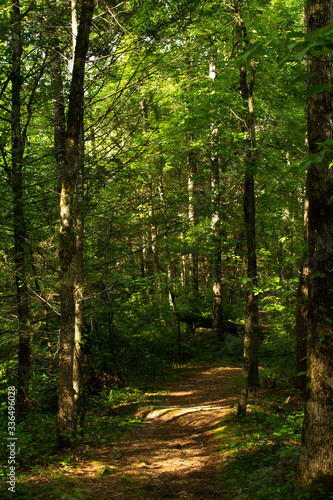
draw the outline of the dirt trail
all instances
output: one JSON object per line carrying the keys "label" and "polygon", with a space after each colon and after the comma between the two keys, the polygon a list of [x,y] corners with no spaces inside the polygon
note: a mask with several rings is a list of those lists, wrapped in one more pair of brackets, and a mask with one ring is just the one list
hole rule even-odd
{"label": "dirt trail", "polygon": [[[91,493],[87,498],[93,500],[166,499],[200,500],[205,499],[227,499],[226,494],[223,490],[223,485],[219,479],[219,466],[221,459],[216,450],[218,443],[214,438],[214,429],[231,410],[237,398],[237,391],[232,385],[233,379],[241,369],[207,365],[198,366],[188,378],[173,385],[165,404],[147,415],[142,426],[129,434],[115,447],[105,447],[96,451],[95,464],[82,462],[75,475],[81,479],[85,489],[89,489]],[[95,476],[104,464],[106,468],[101,478]]]}

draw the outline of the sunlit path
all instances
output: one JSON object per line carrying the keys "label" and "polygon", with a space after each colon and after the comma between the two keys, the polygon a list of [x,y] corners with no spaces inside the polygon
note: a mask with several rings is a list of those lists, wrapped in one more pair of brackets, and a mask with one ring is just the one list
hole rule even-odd
{"label": "sunlit path", "polygon": [[83,489],[92,491],[87,498],[94,500],[142,498],[167,498],[195,500],[204,499],[227,499],[219,473],[220,457],[217,451],[217,442],[214,438],[214,431],[224,417],[229,414],[235,402],[237,392],[232,385],[233,378],[240,372],[240,368],[228,368],[213,366],[201,367],[187,380],[175,384],[163,406],[149,413],[141,427],[131,432],[116,446],[106,446],[96,451],[94,461],[81,463],[74,473],[81,481]]}

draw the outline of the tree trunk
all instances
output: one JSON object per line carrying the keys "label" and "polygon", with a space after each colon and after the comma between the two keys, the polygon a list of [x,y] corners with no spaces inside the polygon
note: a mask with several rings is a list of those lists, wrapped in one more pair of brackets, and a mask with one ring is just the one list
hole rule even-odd
{"label": "tree trunk", "polygon": [[84,219],[83,215],[84,197],[84,140],[83,123],[81,123],[81,133],[79,141],[78,166],[76,180],[76,199],[75,216],[76,238],[75,269],[75,285],[74,289],[75,307],[75,323],[74,346],[73,373],[74,407],[74,422],[76,426],[79,412],[79,408],[82,394],[82,388],[83,379],[82,366],[81,343],[83,338],[84,326],[84,246],[83,242],[84,234]]}
{"label": "tree trunk", "polygon": [[[190,227],[194,227],[196,223],[195,208],[194,209],[195,189],[195,177],[197,172],[196,163],[194,156],[194,152],[191,150],[189,150],[187,156],[187,162],[189,170],[188,183],[188,200],[189,222]],[[189,278],[190,296],[190,300],[194,311],[196,308],[196,301],[199,287],[198,282],[198,257],[196,253],[192,251],[189,255],[188,260],[188,272]],[[189,139],[191,143],[193,139],[192,134]]]}
{"label": "tree trunk", "polygon": [[305,257],[301,265],[297,295],[296,318],[296,387],[301,393],[304,398],[306,394],[306,374],[307,364],[306,360],[307,352],[307,322],[308,300],[308,274],[309,270],[308,263],[308,259]]}
{"label": "tree trunk", "polygon": [[73,260],[75,244],[75,236],[73,220],[73,202],[79,151],[79,140],[83,111],[85,65],[89,42],[90,31],[94,6],[94,0],[83,0],[77,39],[69,100],[65,148],[65,167],[62,179],[62,184],[60,196],[60,240],[59,244],[60,278],[61,322],[59,363],[59,398],[57,428],[58,443],[60,447],[69,446],[75,432],[74,409],[73,370],[74,337],[75,325],[74,289],[73,270]]}
{"label": "tree trunk", "polygon": [[22,171],[24,147],[24,139],[21,124],[21,100],[22,78],[21,71],[22,55],[21,13],[19,0],[13,0],[11,13],[12,31],[12,38],[11,36],[13,59],[11,79],[12,83],[12,113],[11,117],[12,139],[12,167],[10,175],[13,198],[14,240],[14,254],[18,320],[19,343],[18,354],[18,414],[21,414],[27,399],[29,390],[30,366],[30,344],[28,320],[29,316],[28,293],[26,265],[26,245],[27,239],[23,197],[23,188]]}
{"label": "tree trunk", "polygon": [[252,173],[246,171],[245,176],[244,201],[244,209],[247,237],[248,259],[248,277],[250,281],[247,293],[247,300],[245,321],[244,352],[243,384],[238,407],[238,414],[244,414],[246,411],[249,387],[259,385],[258,368],[258,335],[259,331],[258,312],[258,296],[255,294],[254,287],[256,283],[256,263],[255,240],[255,223],[254,186],[254,179]]}
{"label": "tree trunk", "polygon": [[[309,271],[308,256],[305,256],[301,265],[298,289],[297,294],[296,317],[296,387],[305,398],[306,392],[306,374],[307,364],[306,360],[307,352],[307,322],[308,300],[308,277]],[[306,194],[304,217],[304,239],[306,244],[308,244],[308,198]]]}
{"label": "tree trunk", "polygon": [[[220,183],[220,172],[219,159],[217,153],[217,129],[212,121],[211,126],[211,192],[212,214],[211,224],[212,234],[212,245],[213,243],[212,257],[213,298],[212,315],[213,319],[213,333],[218,340],[225,340],[223,325],[222,287],[221,280],[222,239],[221,226],[221,206]],[[210,53],[209,78],[214,82],[216,77],[216,68],[217,52],[216,47],[212,47]]]}
{"label": "tree trunk", "polygon": [[[247,270],[248,284],[245,324],[243,385],[239,402],[238,409],[238,414],[244,414],[246,411],[248,392],[249,386],[255,386],[259,384],[258,369],[258,340],[259,328],[258,297],[255,292],[255,288],[257,281],[256,246],[255,209],[254,177],[253,173],[256,161],[256,144],[254,114],[253,93],[255,82],[255,63],[252,58],[251,63],[249,82],[245,62],[240,68],[240,88],[245,110],[244,111],[244,119],[245,125],[241,125],[241,129],[246,137],[244,141],[244,163],[245,167],[244,190],[244,216],[247,244],[247,254],[248,266]],[[236,28],[236,34],[238,42],[238,51],[240,51],[243,37],[247,44],[249,44],[246,28],[241,16],[241,0],[235,4]]]}
{"label": "tree trunk", "polygon": [[[145,264],[145,275],[148,279],[149,283],[148,290],[148,301],[153,304],[155,293],[155,281],[156,267],[154,247],[155,245],[155,239],[154,228],[152,224],[153,214],[153,201],[151,201],[151,205],[148,211],[148,215],[145,246],[144,250]],[[142,122],[142,132],[144,137],[146,137],[148,132],[148,109],[146,100],[144,99],[140,102]],[[150,173],[148,175],[149,181],[148,188],[150,200],[153,200],[153,184]]]}
{"label": "tree trunk", "polygon": [[[197,172],[197,165],[195,155],[192,144],[194,140],[193,132],[191,130],[187,135],[187,155],[188,177],[188,207],[189,227],[194,228],[196,223],[195,202],[195,180]],[[198,256],[193,250],[188,256],[187,262],[188,266],[187,273],[188,271],[189,293],[189,306],[194,312],[197,311],[197,303],[199,286],[198,277]],[[187,96],[186,111],[189,117],[191,117],[192,111],[192,96],[191,98],[192,85],[191,81],[192,75],[192,64],[189,56],[187,53],[185,57],[187,86],[186,87]]]}
{"label": "tree trunk", "polygon": [[50,41],[51,46],[53,49],[50,68],[51,76],[52,100],[53,121],[54,139],[54,152],[56,163],[57,191],[60,194],[65,161],[65,153],[64,149],[66,129],[65,106],[63,89],[62,68],[62,58],[60,50],[59,38],[56,29],[58,22],[57,7],[56,0],[49,3],[51,13],[50,17],[53,32]]}
{"label": "tree trunk", "polygon": [[[332,242],[333,226],[333,205],[332,201],[333,185],[333,170],[330,166],[331,153],[319,164],[312,163],[307,175],[307,190],[309,201],[309,297],[308,304],[307,387],[305,413],[302,436],[302,443],[299,466],[301,481],[309,489],[322,488],[327,491],[333,491],[333,318],[332,310],[333,298],[333,246]],[[332,94],[328,89],[312,96],[308,100],[308,133],[309,153],[314,154],[322,147],[322,143],[333,138],[331,123],[333,109]],[[333,16],[333,0],[320,1],[308,0],[306,14],[308,33],[332,24]],[[308,56],[308,72],[315,75],[309,78],[307,86],[311,89],[314,85],[323,84],[332,85],[332,69],[331,54],[322,55]]]}
{"label": "tree trunk", "polygon": [[[75,305],[75,322],[74,345],[73,370],[74,411],[74,424],[76,433],[77,422],[81,403],[83,403],[82,408],[82,421],[84,421],[85,408],[83,408],[85,400],[85,394],[83,384],[83,377],[82,358],[81,343],[83,338],[84,324],[84,245],[83,241],[84,237],[84,219],[83,215],[84,201],[84,159],[85,149],[84,126],[84,113],[82,112],[81,116],[80,133],[78,147],[78,160],[76,178],[76,194],[75,217],[75,230],[76,234],[75,249],[74,297]],[[75,54],[76,42],[78,32],[77,11],[77,5],[75,1],[71,0],[72,26],[73,54],[73,63]]]}
{"label": "tree trunk", "polygon": [[250,387],[259,385],[258,366],[258,344],[259,324],[258,301],[258,296],[255,292],[255,288],[257,281],[256,250],[255,233],[255,206],[254,183],[254,177],[251,171],[247,170],[245,174],[244,193],[244,215],[247,237],[248,269],[247,275],[250,281],[247,293],[247,302],[245,324],[245,337],[248,337],[249,348],[248,352],[249,360],[249,377],[248,382]]}
{"label": "tree trunk", "polygon": [[217,158],[211,158],[211,174],[212,196],[213,209],[212,220],[212,239],[213,243],[212,260],[213,292],[213,305],[212,309],[213,323],[213,333],[218,340],[225,340],[224,336],[223,319],[222,291],[221,274],[222,244],[220,208],[220,178],[218,160]]}

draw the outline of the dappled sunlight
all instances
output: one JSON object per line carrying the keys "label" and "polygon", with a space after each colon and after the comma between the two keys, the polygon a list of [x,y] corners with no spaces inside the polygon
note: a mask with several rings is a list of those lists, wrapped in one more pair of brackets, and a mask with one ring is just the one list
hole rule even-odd
{"label": "dappled sunlight", "polygon": [[175,396],[188,396],[193,394],[195,392],[193,391],[177,391],[172,393],[174,397]]}
{"label": "dappled sunlight", "polygon": [[223,420],[230,412],[236,401],[236,394],[232,382],[235,376],[240,372],[240,368],[225,368],[216,366],[202,369],[194,373],[192,377],[176,383],[165,399],[160,400],[160,406],[148,413],[141,426],[132,429],[124,434],[120,441],[107,443],[91,450],[91,459],[77,459],[77,465],[60,467],[55,471],[45,471],[45,476],[53,478],[47,483],[43,476],[26,479],[25,483],[30,488],[48,486],[57,489],[73,492],[73,498],[83,498],[89,500],[127,500],[132,497],[144,499],[153,498],[182,498],[190,500],[221,498],[226,499],[218,474],[221,461],[215,430],[221,430]]}

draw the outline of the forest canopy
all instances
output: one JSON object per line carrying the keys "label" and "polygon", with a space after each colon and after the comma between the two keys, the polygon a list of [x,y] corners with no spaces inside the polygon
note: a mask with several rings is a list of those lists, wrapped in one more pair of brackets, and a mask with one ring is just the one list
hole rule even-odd
{"label": "forest canopy", "polygon": [[[22,402],[27,396],[29,378],[57,371],[60,330],[76,328],[79,340],[98,373],[118,373],[121,378],[164,355],[172,359],[185,354],[196,325],[176,322],[185,314],[211,318],[213,298],[220,315],[217,338],[223,339],[227,324],[243,324],[247,289],[250,278],[247,271],[247,231],[243,216],[244,168],[252,175],[256,209],[256,242],[258,267],[254,294],[260,298],[260,310],[279,330],[292,335],[298,273],[304,249],[303,230],[304,174],[294,172],[307,158],[305,109],[306,69],[298,47],[309,50],[304,34],[302,10],[297,3],[261,2],[248,8],[216,2],[131,2],[90,4],[91,21],[83,16],[90,3],[40,2],[18,3],[2,7],[1,60],[2,248],[2,366],[7,378],[16,377],[18,361],[22,369],[18,380]],[[250,86],[254,105],[252,116],[247,112],[247,97],[241,87]],[[253,157],[244,167],[244,157],[248,154]],[[59,196],[63,212],[59,211]]]}
{"label": "forest canopy", "polygon": [[288,377],[304,395],[306,379],[306,341],[300,326],[305,291],[301,279],[307,272],[307,217],[306,174],[315,164],[331,168],[332,138],[323,134],[309,150],[307,105],[318,96],[331,94],[331,82],[318,78],[319,70],[307,61],[331,57],[333,28],[330,21],[308,28],[304,24],[304,5],[296,0],[256,0],[250,3],[209,0],[68,1],[13,0],[1,4],[0,44],[1,260],[1,307],[0,324],[2,397],[5,402],[7,386],[17,386],[19,420],[25,418],[35,405],[57,413],[57,445],[68,446],[77,432],[79,416],[86,412],[87,394],[116,384],[145,383],[167,371],[174,363],[217,353],[242,359],[245,348],[244,383],[238,412],[245,414],[249,387],[260,385],[258,357],[274,352],[293,360],[286,376],[283,368],[278,377]]}

